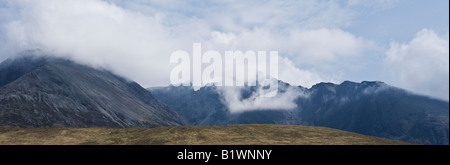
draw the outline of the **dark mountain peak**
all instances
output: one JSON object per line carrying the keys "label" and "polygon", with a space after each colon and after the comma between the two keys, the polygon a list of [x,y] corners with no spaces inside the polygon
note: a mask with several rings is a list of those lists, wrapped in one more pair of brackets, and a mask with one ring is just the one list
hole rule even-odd
{"label": "dark mountain peak", "polygon": [[361,87],[366,88],[370,87],[375,88],[373,87],[379,88],[377,87],[388,88],[394,88],[394,87],[387,84],[381,81],[362,81],[360,84]]}
{"label": "dark mountain peak", "polygon": [[1,63],[0,64],[0,87],[1,87],[13,81],[27,73],[32,71],[33,70],[46,64],[48,59],[44,58],[39,58],[31,56],[23,56],[19,57],[7,59]]}
{"label": "dark mountain peak", "polygon": [[355,82],[347,80],[339,84],[336,84],[328,82],[323,82],[316,84],[310,88],[312,91],[317,92],[320,94],[334,95],[336,94],[341,96],[345,95],[349,97],[358,97],[363,94],[377,94],[380,92],[384,92],[386,91],[400,93],[404,93],[408,92],[402,89],[391,86],[383,82],[379,81],[363,81],[360,83]]}
{"label": "dark mountain peak", "polygon": [[312,88],[326,87],[330,87],[345,86],[345,87],[354,86],[358,87],[359,86],[379,86],[388,85],[381,81],[363,81],[360,83],[347,80],[346,80],[339,84],[335,84],[331,82],[321,82],[314,85],[313,86]]}
{"label": "dark mountain peak", "polygon": [[381,81],[362,81],[361,84],[372,85],[385,85],[387,84]]}
{"label": "dark mountain peak", "polygon": [[7,59],[1,63],[0,68],[5,67],[7,67],[13,64],[18,65],[26,65],[24,64],[30,65],[34,67],[51,62],[61,62],[65,61],[67,62],[71,60],[69,60],[52,55],[44,52],[38,49],[36,50],[29,50],[18,53],[16,56],[13,56]]}
{"label": "dark mountain peak", "polygon": [[344,86],[351,85],[358,85],[359,83],[347,80],[344,81],[340,84],[338,85],[346,85]]}
{"label": "dark mountain peak", "polygon": [[95,126],[112,127],[153,127],[169,125],[181,125],[185,122],[176,112],[158,100],[148,91],[135,82],[129,81],[108,71],[94,68],[67,60],[48,56],[33,56],[29,55],[7,60],[0,64],[0,126],[27,127],[58,126],[91,127]]}
{"label": "dark mountain peak", "polygon": [[323,82],[316,84],[311,87],[310,90],[315,94],[320,94],[335,95],[336,93],[336,89],[338,86],[339,85],[329,82]]}
{"label": "dark mountain peak", "polygon": [[333,88],[337,86],[338,85],[330,82],[321,82],[319,83],[318,83],[312,86],[311,88],[313,89],[314,88],[329,87],[333,87]]}

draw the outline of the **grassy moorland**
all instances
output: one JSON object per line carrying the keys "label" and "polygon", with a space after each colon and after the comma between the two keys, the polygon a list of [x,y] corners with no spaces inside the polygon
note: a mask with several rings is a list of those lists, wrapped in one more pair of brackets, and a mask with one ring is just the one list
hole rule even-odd
{"label": "grassy moorland", "polygon": [[286,125],[228,125],[226,126],[181,126],[169,127],[147,128],[77,128],[59,127],[37,128],[0,128],[0,144],[3,145],[102,145],[404,145],[410,143],[368,136],[329,128],[321,127]]}

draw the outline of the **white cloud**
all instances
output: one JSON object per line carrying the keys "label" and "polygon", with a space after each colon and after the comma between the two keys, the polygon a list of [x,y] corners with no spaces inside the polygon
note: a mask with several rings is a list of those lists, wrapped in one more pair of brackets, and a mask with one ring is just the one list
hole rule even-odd
{"label": "white cloud", "polygon": [[135,80],[145,86],[167,84],[170,67],[168,62],[170,53],[175,49],[178,42],[170,33],[169,29],[161,23],[161,16],[157,14],[152,16],[148,16],[121,8],[113,4],[96,0],[69,0],[65,1],[55,0],[21,0],[19,1],[14,1],[20,8],[20,14],[19,19],[9,23],[6,29],[8,33],[9,42],[14,44],[18,50],[22,50],[39,48],[58,56],[64,56],[85,64],[106,68],[126,77]]}
{"label": "white cloud", "polygon": [[312,70],[306,70],[297,68],[291,61],[287,58],[280,57],[279,62],[278,68],[279,72],[279,78],[280,80],[295,86],[301,85],[301,86],[309,88],[316,84],[320,82],[326,81],[329,82],[334,80],[329,79],[325,79],[318,73]]}
{"label": "white cloud", "polygon": [[448,38],[439,36],[431,30],[424,29],[416,34],[415,38],[408,43],[402,44],[394,42],[390,44],[390,48],[386,53],[385,61],[387,68],[386,72],[390,73],[391,80],[399,86],[413,91],[419,93],[446,100],[449,100],[449,42]]}
{"label": "white cloud", "polygon": [[305,30],[299,30],[293,31],[290,35],[290,40],[289,40],[292,45],[289,45],[287,49],[288,49],[298,56],[295,58],[299,58],[305,61],[315,62],[322,61],[329,61],[334,60],[338,58],[349,56],[354,56],[360,54],[366,45],[364,39],[359,38],[351,34],[352,33],[345,32],[339,29],[333,29],[319,28],[321,29]]}
{"label": "white cloud", "polygon": [[[222,52],[226,50],[240,50],[245,51],[249,50],[262,51],[270,51],[274,50],[279,51],[280,58],[279,65],[280,80],[287,82],[294,85],[301,85],[307,87],[311,86],[322,81],[335,82],[340,81],[340,78],[336,72],[337,71],[353,66],[348,64],[353,59],[358,58],[362,58],[363,53],[372,49],[372,43],[361,38],[339,29],[329,29],[325,28],[315,29],[303,29],[294,28],[289,31],[278,32],[274,32],[269,29],[260,28],[256,28],[251,30],[245,30],[237,34],[234,33],[214,32],[211,39],[205,47],[214,48],[219,48]],[[306,69],[300,69],[301,66],[313,66]]]}
{"label": "white cloud", "polygon": [[[297,107],[295,100],[300,97],[306,97],[310,96],[299,88],[290,86],[286,89],[284,93],[278,92],[277,96],[271,97],[259,97],[259,93],[257,92],[252,93],[248,98],[242,98],[241,89],[242,91],[243,87],[222,87],[218,88],[218,91],[221,95],[223,97],[222,102],[227,106],[231,113],[240,113],[248,111],[259,110],[291,110]],[[259,91],[261,87],[260,86],[255,91]]]}
{"label": "white cloud", "polygon": [[233,33],[226,33],[217,31],[213,31],[211,32],[212,40],[215,41],[217,43],[221,43],[227,45],[234,39],[236,38],[236,35]]}
{"label": "white cloud", "polygon": [[280,56],[295,58],[286,71],[292,71],[291,75],[304,71],[302,75],[308,75],[309,79],[298,82],[307,82],[306,86],[310,86],[312,80],[318,81],[317,71],[297,70],[296,66],[307,63],[321,65],[320,61],[329,61],[337,58],[352,56],[360,52],[362,45],[361,40],[349,33],[336,28],[316,28],[320,27],[335,27],[347,24],[348,20],[341,19],[351,17],[351,13],[345,11],[340,5],[333,2],[301,1],[267,1],[259,3],[247,2],[231,3],[227,1],[207,2],[200,2],[196,5],[183,1],[132,1],[126,2],[114,1],[110,3],[98,0],[69,0],[65,1],[55,0],[21,0],[17,1],[7,1],[13,6],[17,6],[18,12],[16,20],[7,24],[8,43],[20,50],[39,48],[57,55],[71,58],[79,62],[110,69],[119,74],[136,81],[144,86],[167,85],[169,81],[169,74],[173,65],[169,65],[169,55],[176,50],[185,50],[189,53],[193,42],[202,42],[206,50],[217,50],[222,53],[226,50],[253,50],[280,51]]}

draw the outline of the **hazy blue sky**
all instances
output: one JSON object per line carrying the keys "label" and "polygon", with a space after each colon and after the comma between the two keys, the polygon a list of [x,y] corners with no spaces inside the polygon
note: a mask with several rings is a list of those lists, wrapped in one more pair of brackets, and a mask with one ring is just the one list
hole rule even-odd
{"label": "hazy blue sky", "polygon": [[280,79],[295,85],[309,86],[322,81],[340,83],[345,80],[357,81],[370,80],[377,80],[418,93],[449,100],[449,0],[334,0],[306,1],[288,0],[283,1],[245,0],[220,0],[214,1],[192,0],[132,0],[128,1],[110,0],[0,0],[0,61],[23,50],[37,48],[84,63],[110,69],[119,74],[134,80],[144,86],[169,85],[169,73],[173,65],[169,65],[169,55],[176,50],[192,50],[192,42],[202,42],[204,50],[278,50],[280,57]]}

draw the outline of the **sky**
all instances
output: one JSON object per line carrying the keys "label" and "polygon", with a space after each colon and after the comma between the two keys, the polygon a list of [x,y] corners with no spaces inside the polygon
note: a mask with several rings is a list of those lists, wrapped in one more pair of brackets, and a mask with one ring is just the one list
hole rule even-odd
{"label": "sky", "polygon": [[358,82],[365,81],[379,81],[417,93],[449,101],[449,0],[301,0],[217,0],[213,1],[193,0],[47,0],[0,0],[0,61],[13,57],[21,51],[32,49],[39,49],[61,57],[69,58],[78,62],[96,67],[109,69],[115,73],[137,82],[145,87],[169,85],[170,73],[175,64],[170,64],[170,55],[177,49],[192,53],[193,43],[202,43],[202,51],[213,50],[220,52],[230,50],[279,51],[279,79],[293,85],[308,87],[320,82],[340,83],[346,80]]}

